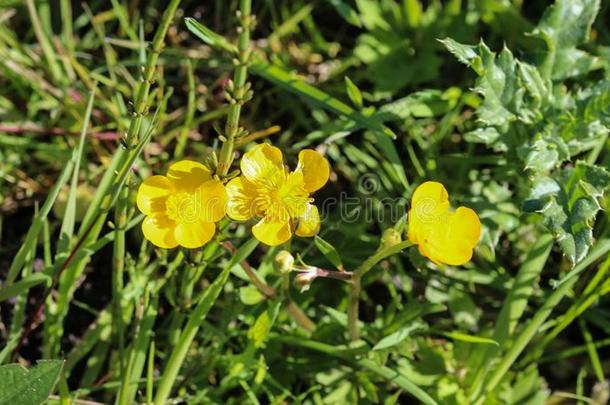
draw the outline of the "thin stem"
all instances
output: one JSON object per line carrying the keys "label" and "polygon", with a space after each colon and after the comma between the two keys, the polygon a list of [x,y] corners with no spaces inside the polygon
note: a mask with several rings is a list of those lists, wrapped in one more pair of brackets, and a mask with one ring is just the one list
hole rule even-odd
{"label": "thin stem", "polygon": [[120,371],[125,372],[124,355],[124,329],[121,303],[123,287],[123,277],[125,266],[125,230],[127,223],[127,208],[129,189],[125,186],[121,191],[121,195],[117,201],[115,213],[115,236],[113,250],[114,259],[113,261],[112,284],[112,306],[114,328],[114,332],[117,337],[119,349]]}
{"label": "thin stem", "polygon": [[348,282],[352,282],[354,277],[354,273],[346,271],[329,271],[321,268],[315,267],[306,267],[301,269],[297,269],[294,271],[301,272],[314,273],[316,278],[320,277],[334,279]]}
{"label": "thin stem", "polygon": [[[495,367],[494,371],[485,387],[485,393],[493,392],[506,373],[527,345],[540,329],[541,326],[567,293],[568,293],[579,278],[573,277],[562,284],[548,297],[544,304],[536,313],[530,322],[516,338],[509,350],[504,356],[499,364]],[[600,257],[607,253],[610,249],[610,239],[606,239],[599,241],[595,249],[582,261],[577,265],[575,269],[581,269],[585,268]]]}
{"label": "thin stem", "polygon": [[359,313],[359,300],[361,288],[361,276],[356,276],[353,280],[349,294],[348,309],[348,328],[350,333],[350,337],[351,341],[357,341],[359,338],[358,317]]}
{"label": "thin stem", "polygon": [[224,135],[226,139],[221,149],[217,171],[217,175],[226,176],[234,158],[235,139],[239,129],[239,124],[241,109],[246,97],[247,88],[246,83],[250,53],[249,52],[250,31],[252,27],[253,20],[251,14],[251,0],[241,0],[238,16],[240,22],[238,44],[238,57],[233,80],[233,87],[230,101],[230,105],[227,119],[224,131]]}
{"label": "thin stem", "polygon": [[174,158],[178,159],[183,157],[188,138],[188,135],[191,129],[196,108],[195,85],[193,66],[191,60],[187,58],[186,68],[188,87],[187,105],[184,123],[178,137],[178,141],[174,153]]}
{"label": "thin stem", "polygon": [[36,36],[46,60],[52,77],[55,82],[61,81],[62,77],[62,73],[60,69],[55,56],[56,52],[49,41],[46,34],[43,29],[36,8],[34,0],[26,0],[26,4],[30,17],[31,22]]}
{"label": "thin stem", "polygon": [[149,52],[144,70],[138,90],[134,99],[135,111],[134,113],[135,117],[130,123],[126,138],[127,145],[131,147],[137,144],[140,130],[144,117],[147,113],[149,102],[149,95],[155,72],[159,55],[162,49],[165,37],[169,27],[172,21],[176,10],[181,0],[171,0],[162,17],[161,23],[154,36],[151,48]]}
{"label": "thin stem", "polygon": [[304,329],[309,332],[315,331],[316,325],[303,311],[293,300],[289,300],[286,308],[288,313],[295,322]]}
{"label": "thin stem", "polygon": [[603,280],[610,269],[610,257],[603,263],[578,298],[561,317],[555,327],[543,337],[540,341],[536,343],[531,352],[522,363],[528,363],[540,357],[543,353],[547,345],[551,342],[569,325],[581,314],[588,308],[596,302],[602,294],[602,289],[598,287],[599,283]]}
{"label": "thin stem", "polygon": [[350,332],[350,337],[353,342],[359,339],[358,321],[359,301],[361,287],[361,280],[364,274],[371,270],[378,262],[407,248],[413,245],[413,243],[409,241],[404,241],[386,248],[380,249],[368,258],[353,272],[352,281],[349,297],[348,308],[347,312],[348,318],[348,328]]}
{"label": "thin stem", "polygon": [[202,322],[204,321],[209,311],[216,300],[229,277],[232,265],[227,265],[222,272],[206,290],[196,307],[191,313],[175,347],[173,349],[164,371],[155,396],[154,405],[162,405],[166,404],[172,388],[192,342],[196,335]]}
{"label": "thin stem", "polygon": [[[254,285],[267,299],[271,299],[277,297],[277,291],[272,287],[268,285],[258,277],[258,276],[246,260],[242,260],[240,264]],[[233,244],[229,241],[223,243],[224,248],[234,255],[237,250]]]}
{"label": "thin stem", "polygon": [[[278,294],[276,289],[268,285],[263,281],[259,277],[246,260],[242,260],[240,264],[256,288],[264,295],[266,299],[272,299],[277,298]],[[316,324],[294,303],[288,294],[287,299],[287,311],[296,323],[307,331],[311,332],[316,329]],[[231,242],[227,241],[222,245],[230,252],[235,254],[236,249]]]}

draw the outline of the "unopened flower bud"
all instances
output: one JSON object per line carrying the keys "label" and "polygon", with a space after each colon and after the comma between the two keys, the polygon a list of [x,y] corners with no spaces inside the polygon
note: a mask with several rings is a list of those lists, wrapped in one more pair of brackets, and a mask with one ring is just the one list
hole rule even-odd
{"label": "unopened flower bud", "polygon": [[399,232],[393,228],[387,228],[383,233],[381,239],[380,245],[380,249],[383,249],[391,247],[401,242],[402,240],[400,232]]}
{"label": "unopened flower bud", "polygon": [[297,289],[302,293],[307,291],[310,287],[311,283],[316,279],[318,275],[314,268],[313,270],[308,270],[300,272],[294,279],[294,284]]}
{"label": "unopened flower bud", "polygon": [[294,258],[291,253],[286,250],[281,250],[274,258],[273,263],[275,270],[283,274],[288,274],[293,268],[294,262]]}

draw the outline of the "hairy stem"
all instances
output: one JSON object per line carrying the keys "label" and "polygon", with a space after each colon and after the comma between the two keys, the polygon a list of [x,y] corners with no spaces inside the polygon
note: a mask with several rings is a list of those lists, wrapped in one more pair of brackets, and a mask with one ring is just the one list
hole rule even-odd
{"label": "hairy stem", "polygon": [[129,147],[137,144],[141,126],[148,109],[149,103],[149,95],[155,72],[159,55],[162,49],[167,31],[172,21],[180,0],[171,0],[162,17],[161,23],[154,36],[143,73],[139,87],[134,99],[135,112],[134,113],[135,117],[130,123],[126,138],[126,142]]}
{"label": "hairy stem", "polygon": [[225,141],[221,149],[217,171],[217,175],[226,176],[234,158],[235,138],[238,132],[241,109],[244,102],[247,90],[246,83],[248,69],[250,32],[252,23],[251,8],[251,0],[240,0],[240,10],[238,16],[240,22],[238,43],[237,66],[236,65],[233,81],[233,86],[228,115],[224,131]]}

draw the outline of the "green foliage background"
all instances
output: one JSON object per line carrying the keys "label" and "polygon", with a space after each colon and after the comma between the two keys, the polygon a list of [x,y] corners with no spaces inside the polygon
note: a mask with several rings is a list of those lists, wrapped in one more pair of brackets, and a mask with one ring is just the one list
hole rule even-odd
{"label": "green foliage background", "polygon": [[[608,211],[610,180],[610,55],[610,2],[598,0],[523,1],[519,0],[382,0],[254,1],[248,73],[254,96],[242,108],[238,154],[254,141],[271,141],[293,166],[302,147],[323,151],[333,167],[330,183],[314,196],[320,208],[331,198],[356,197],[360,205],[328,204],[319,239],[293,239],[288,246],[267,249],[250,239],[249,224],[221,223],[218,238],[201,249],[163,251],[143,241],[134,200],[139,182],[184,156],[212,164],[221,144],[229,104],[226,92],[241,54],[236,47],[240,24],[236,14],[248,1],[4,1],[0,2],[0,364],[19,362],[28,366],[40,359],[65,359],[51,403],[87,400],[103,403],[164,403],[167,396],[177,403],[395,403],[486,404],[607,403],[609,397],[610,345],[610,224]],[[414,249],[383,251],[391,228],[404,235],[406,207],[414,187],[427,179],[445,183],[453,204],[473,207],[481,217],[484,232],[472,262],[460,268],[433,265]],[[292,284],[296,275],[282,275],[273,268],[273,258],[283,248],[305,263],[330,271],[354,271],[373,255],[384,256],[362,279],[359,317],[360,339],[351,343],[348,330],[349,282],[319,277],[303,292]],[[15,365],[0,367],[0,373],[29,388],[35,376],[50,368],[38,390],[50,391],[62,363],[41,363],[29,372]]]}

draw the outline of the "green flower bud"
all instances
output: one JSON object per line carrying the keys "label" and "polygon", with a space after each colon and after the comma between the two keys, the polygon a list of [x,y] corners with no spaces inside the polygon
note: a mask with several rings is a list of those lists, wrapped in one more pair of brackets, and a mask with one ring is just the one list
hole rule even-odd
{"label": "green flower bud", "polygon": [[282,274],[287,274],[293,270],[294,258],[291,253],[285,250],[282,250],[276,254],[273,261],[273,265],[276,271],[280,272]]}
{"label": "green flower bud", "polygon": [[380,247],[382,249],[388,248],[402,242],[401,234],[393,228],[387,228],[383,233],[381,238]]}

